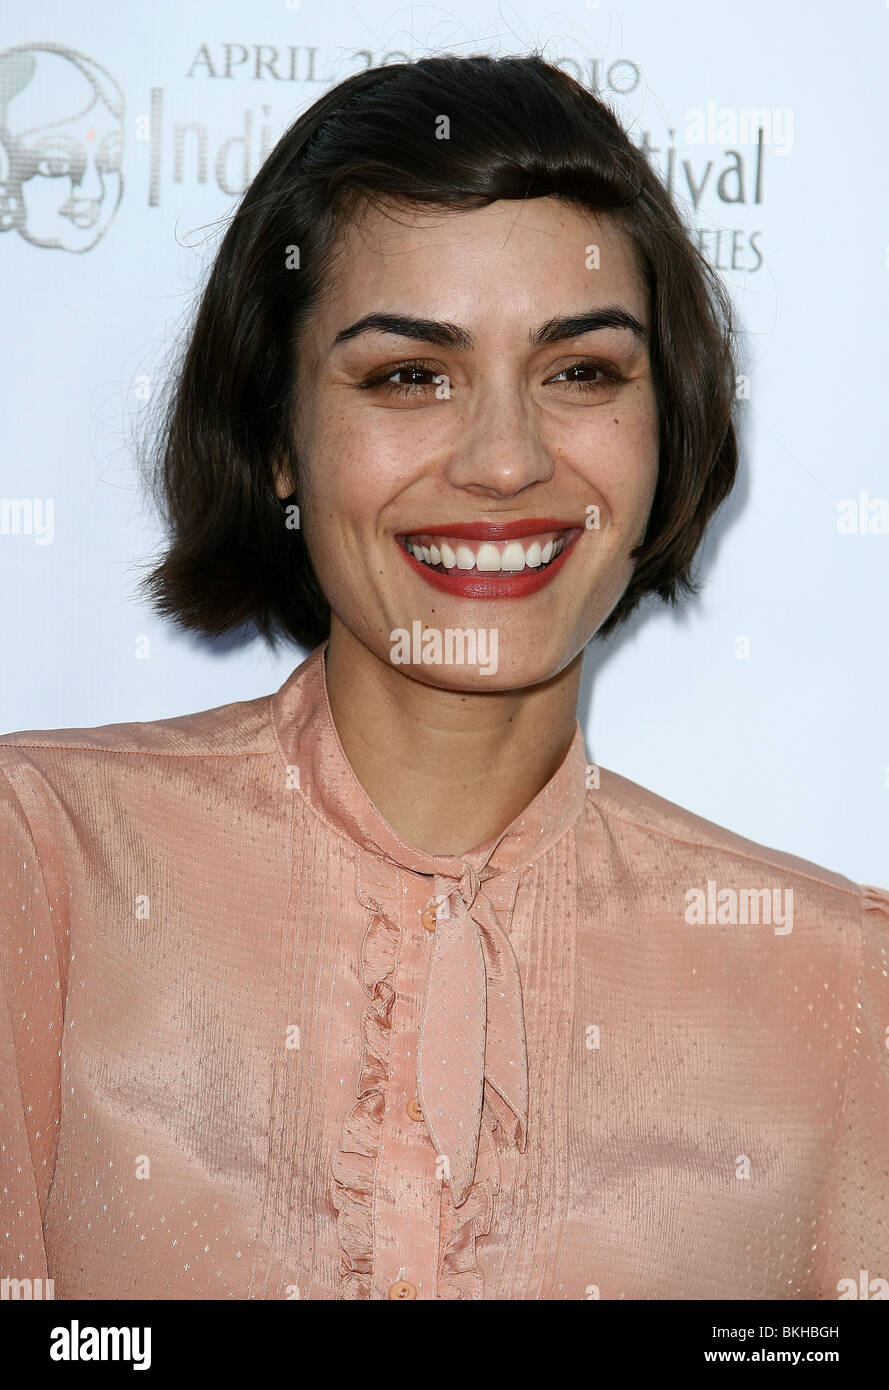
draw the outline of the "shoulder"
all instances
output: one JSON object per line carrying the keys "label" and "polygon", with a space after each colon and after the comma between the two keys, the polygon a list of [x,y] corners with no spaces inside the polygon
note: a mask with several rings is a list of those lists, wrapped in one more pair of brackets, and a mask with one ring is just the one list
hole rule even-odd
{"label": "shoulder", "polygon": [[865,987],[877,992],[884,1012],[889,1003],[889,893],[882,887],[859,883],[823,865],[737,834],[607,769],[599,767],[599,786],[587,789],[584,843],[578,861],[580,895],[599,921],[612,921],[622,940],[635,931],[651,949],[689,950],[689,970],[711,952],[728,979],[747,978],[759,967],[768,981],[780,967],[783,979],[804,986],[813,973],[831,984],[838,997],[851,1000]]}
{"label": "shoulder", "polygon": [[79,754],[96,759],[148,755],[158,757],[232,757],[273,751],[276,746],[271,716],[272,696],[266,695],[246,701],[234,702],[198,712],[156,720],[114,723],[92,727],[23,730],[0,735],[0,766],[7,769],[34,756],[61,753]]}
{"label": "shoulder", "polygon": [[270,766],[278,755],[269,695],[160,720],[115,723],[93,727],[26,730],[0,735],[0,810],[9,818],[23,809],[35,834],[68,825],[82,826],[116,813],[130,821],[144,803],[173,812],[177,798],[193,798],[196,789],[234,775],[242,779],[258,767]]}
{"label": "shoulder", "polygon": [[746,889],[794,888],[798,899],[826,916],[835,913],[842,917],[870,914],[870,923],[889,932],[889,894],[881,888],[859,884],[831,868],[780,849],[755,841],[697,814],[608,769],[599,768],[599,786],[588,791],[586,817],[603,828],[616,856],[647,868],[651,877],[676,884],[686,883],[689,890],[703,889],[715,880],[715,889]]}

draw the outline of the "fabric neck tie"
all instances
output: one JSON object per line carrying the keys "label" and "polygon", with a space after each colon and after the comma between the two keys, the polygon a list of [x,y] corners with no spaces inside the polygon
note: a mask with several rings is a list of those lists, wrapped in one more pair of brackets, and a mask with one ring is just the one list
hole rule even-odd
{"label": "fabric neck tie", "polygon": [[459,881],[436,874],[433,880],[433,901],[437,909],[433,946],[419,1033],[417,1073],[419,1105],[458,1207],[465,1201],[474,1179],[483,1110],[485,1081],[507,1105],[514,1128],[512,1138],[522,1152],[526,1143],[528,1112],[528,1066],[520,976],[511,944],[482,886],[480,870],[468,862]]}

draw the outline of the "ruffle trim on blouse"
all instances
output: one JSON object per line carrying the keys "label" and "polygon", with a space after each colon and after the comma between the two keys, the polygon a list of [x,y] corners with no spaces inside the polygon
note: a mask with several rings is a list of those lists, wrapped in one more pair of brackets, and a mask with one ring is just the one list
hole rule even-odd
{"label": "ruffle trim on blouse", "polygon": [[[362,1017],[363,1055],[358,1086],[358,1100],[344,1122],[339,1149],[330,1162],[330,1196],[337,1213],[337,1233],[342,1253],[339,1300],[370,1300],[373,1270],[373,1195],[390,1072],[391,1031],[395,992],[392,982],[398,957],[399,931],[387,918],[374,898],[360,898],[372,914],[361,946],[361,981],[370,1001]],[[443,1181],[440,1226],[440,1260],[437,1298],[445,1300],[479,1299],[483,1296],[482,1276],[477,1263],[476,1240],[490,1231],[494,1199],[500,1188],[500,1165],[494,1135],[498,1122],[497,1113],[486,1103],[483,1115],[474,1183],[461,1207],[455,1209],[449,1183]]]}
{"label": "ruffle trim on blouse", "polygon": [[444,1300],[477,1300],[483,1298],[483,1279],[477,1263],[476,1240],[490,1232],[495,1197],[500,1189],[500,1165],[494,1134],[498,1123],[486,1106],[483,1112],[475,1179],[465,1200],[459,1208],[455,1208],[449,1184],[443,1183],[440,1237],[442,1253],[440,1261],[437,1299]]}
{"label": "ruffle trim on blouse", "polygon": [[371,1000],[362,1017],[363,1055],[358,1087],[359,1099],[344,1123],[339,1149],[331,1162],[331,1197],[337,1214],[337,1232],[342,1252],[340,1299],[353,1300],[370,1299],[373,1261],[373,1199],[375,1175],[388,1086],[394,989],[392,982],[397,959],[399,932],[380,911],[379,904],[370,899],[363,903],[373,912],[361,948],[362,983]]}

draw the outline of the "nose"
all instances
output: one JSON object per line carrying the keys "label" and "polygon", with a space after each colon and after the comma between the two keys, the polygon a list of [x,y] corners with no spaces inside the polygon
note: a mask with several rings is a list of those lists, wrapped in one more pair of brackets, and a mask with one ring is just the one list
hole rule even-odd
{"label": "nose", "polygon": [[553,472],[553,461],[540,436],[533,405],[523,395],[520,384],[489,381],[482,386],[472,404],[470,416],[461,432],[447,469],[448,480],[455,486],[493,497],[510,498],[533,484],[549,480]]}
{"label": "nose", "polygon": [[77,201],[100,201],[103,195],[103,183],[98,168],[94,151],[90,151],[85,160],[79,178],[72,178],[72,197]]}

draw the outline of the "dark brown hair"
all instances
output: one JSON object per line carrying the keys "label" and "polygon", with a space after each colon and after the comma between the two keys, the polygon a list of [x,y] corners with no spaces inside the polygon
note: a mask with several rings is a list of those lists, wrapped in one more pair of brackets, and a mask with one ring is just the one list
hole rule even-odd
{"label": "dark brown hair", "polygon": [[[215,636],[250,622],[274,645],[280,635],[312,648],[328,635],[330,611],[312,570],[302,532],[285,525],[286,506],[299,500],[296,397],[298,336],[334,272],[340,231],[366,202],[453,211],[475,209],[497,201],[556,196],[608,217],[627,236],[649,295],[651,365],[659,415],[659,475],[649,521],[632,580],[598,634],[605,635],[628,617],[643,596],[652,592],[670,603],[697,589],[690,568],[707,522],[733,485],[738,462],[735,426],[735,335],[728,291],[691,240],[664,186],[605,104],[561,70],[533,54],[513,57],[432,57],[368,70],[342,81],[300,116],[275,146],[234,212],[215,260],[146,461],[148,482],[170,534],[167,552],[140,585],[157,610],[187,628]],[[276,462],[296,484],[292,498],[281,501],[273,485]],[[436,122],[443,114],[450,118],[450,139],[435,139]]]}

